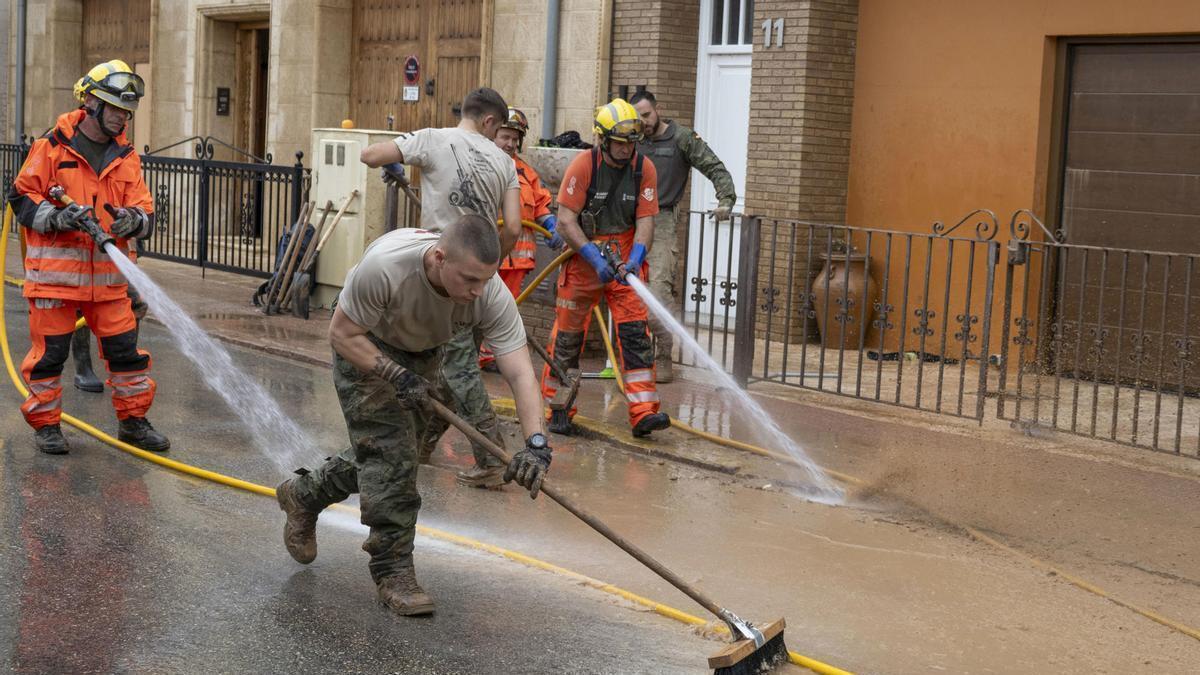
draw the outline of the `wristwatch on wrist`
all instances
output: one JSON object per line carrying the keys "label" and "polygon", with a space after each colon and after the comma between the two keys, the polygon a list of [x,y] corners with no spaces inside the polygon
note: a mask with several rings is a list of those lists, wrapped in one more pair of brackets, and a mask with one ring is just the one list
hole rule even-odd
{"label": "wristwatch on wrist", "polygon": [[539,450],[546,449],[548,445],[545,435],[539,432],[533,434],[527,439],[526,444],[528,447]]}

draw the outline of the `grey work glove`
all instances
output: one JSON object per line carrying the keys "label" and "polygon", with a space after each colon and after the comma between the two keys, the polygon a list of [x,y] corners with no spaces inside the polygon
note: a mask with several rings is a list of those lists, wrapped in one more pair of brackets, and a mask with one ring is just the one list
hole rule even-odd
{"label": "grey work glove", "polygon": [[62,232],[81,229],[80,225],[89,215],[89,210],[78,204],[71,204],[65,207],[57,209],[49,216],[48,221],[52,230]]}
{"label": "grey work glove", "polygon": [[732,212],[732,207],[728,205],[719,205],[712,212],[715,221],[722,222],[730,219]]}
{"label": "grey work glove", "polygon": [[428,409],[431,386],[426,379],[380,354],[373,372],[377,375],[388,381],[394,386],[400,407],[406,410],[415,411]]}
{"label": "grey work glove", "polygon": [[403,374],[398,380],[393,381],[397,394],[397,399],[404,410],[418,411],[428,410],[431,390],[431,384],[424,378],[410,370],[404,369]]}
{"label": "grey work glove", "polygon": [[535,433],[526,440],[525,447],[513,456],[503,475],[503,479],[506,483],[514,480],[520,485],[529,490],[531,499],[536,498],[552,459],[552,450],[548,445],[544,434]]}
{"label": "grey work glove", "polygon": [[141,207],[123,207],[110,210],[114,219],[111,229],[113,235],[123,238],[138,238],[145,236],[149,221],[149,217]]}

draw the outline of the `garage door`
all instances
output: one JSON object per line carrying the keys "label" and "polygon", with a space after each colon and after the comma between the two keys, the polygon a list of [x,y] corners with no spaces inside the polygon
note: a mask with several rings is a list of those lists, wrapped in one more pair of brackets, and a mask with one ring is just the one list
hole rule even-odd
{"label": "garage door", "polygon": [[1200,254],[1200,42],[1173,42],[1138,44],[1084,44],[1071,47],[1061,225],[1070,244],[1101,248],[1088,250],[1071,246],[1059,256],[1054,276],[1056,327],[1063,339],[1053,361],[1066,372],[1079,368],[1102,378],[1113,376],[1138,379],[1170,386],[1183,382],[1190,388],[1198,385],[1196,373],[1183,360],[1195,360],[1193,341],[1200,346],[1200,307],[1194,303],[1184,312],[1187,295],[1200,295],[1200,267],[1184,257],[1125,252],[1119,249]]}

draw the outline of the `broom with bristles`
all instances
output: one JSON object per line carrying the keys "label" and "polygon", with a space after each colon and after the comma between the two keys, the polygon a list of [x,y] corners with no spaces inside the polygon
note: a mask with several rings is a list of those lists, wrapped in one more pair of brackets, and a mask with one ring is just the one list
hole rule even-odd
{"label": "broom with bristles", "polygon": [[[540,491],[717,617],[727,625],[734,642],[707,660],[717,675],[748,675],[767,672],[789,658],[783,635],[785,621],[781,618],[759,629],[718,604],[645,552],[618,534],[592,514],[582,509],[560,493],[550,484],[543,480]],[[429,398],[433,411],[462,432],[470,441],[507,465],[511,460],[507,453],[438,401]]]}

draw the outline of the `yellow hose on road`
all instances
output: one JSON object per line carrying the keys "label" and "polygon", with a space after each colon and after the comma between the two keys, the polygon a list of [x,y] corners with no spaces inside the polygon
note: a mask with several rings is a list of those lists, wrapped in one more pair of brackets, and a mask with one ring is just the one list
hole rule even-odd
{"label": "yellow hose on road", "polygon": [[[417,524],[416,531],[424,536],[495,554],[526,565],[563,576],[597,590],[620,597],[672,620],[695,626],[712,626],[715,632],[728,635],[728,628],[722,624],[714,623],[607,583],[521,553],[459,535]],[[275,497],[275,489],[166,458],[159,454],[148,452],[119,440],[83,421],[64,413],[62,421],[113,447],[153,463],[187,475],[263,496]],[[7,323],[5,313],[5,294],[0,287],[0,349],[9,375],[17,391],[25,398],[28,392],[14,365],[7,336]],[[823,675],[852,675],[849,672],[790,651],[791,661]],[[6,206],[0,238],[0,266],[6,262],[12,210]],[[336,503],[330,507],[358,515],[360,510]],[[11,279],[16,286],[24,283],[21,279]],[[564,255],[559,258],[564,261],[568,256]]]}

